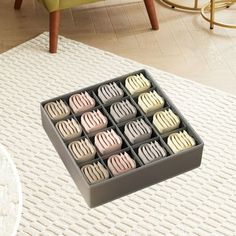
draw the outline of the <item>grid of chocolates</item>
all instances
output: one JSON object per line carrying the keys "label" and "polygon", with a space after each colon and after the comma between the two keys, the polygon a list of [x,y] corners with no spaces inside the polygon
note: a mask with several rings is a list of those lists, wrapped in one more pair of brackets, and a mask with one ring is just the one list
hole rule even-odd
{"label": "grid of chocolates", "polygon": [[89,88],[69,96],[65,96],[60,100],[50,102],[44,105],[44,108],[71,154],[78,164],[85,178],[89,184],[95,184],[105,180],[131,171],[135,171],[139,168],[152,162],[157,161],[197,145],[194,135],[189,132],[187,126],[180,118],[177,111],[169,104],[168,99],[156,85],[143,74],[139,73],[101,85],[92,90]]}

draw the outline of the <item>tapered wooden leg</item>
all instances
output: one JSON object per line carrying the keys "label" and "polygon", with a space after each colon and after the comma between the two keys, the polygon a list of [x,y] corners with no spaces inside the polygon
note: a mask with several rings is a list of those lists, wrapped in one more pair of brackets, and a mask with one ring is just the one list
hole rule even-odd
{"label": "tapered wooden leg", "polygon": [[14,9],[18,9],[17,10],[21,8],[22,2],[24,0],[15,0]]}
{"label": "tapered wooden leg", "polygon": [[56,53],[57,51],[58,37],[60,21],[60,11],[53,11],[55,12],[51,12],[49,18],[49,36],[49,52],[52,53]]}
{"label": "tapered wooden leg", "polygon": [[154,2],[153,0],[144,0],[144,1],[148,14],[152,27],[153,30],[158,30],[159,28],[159,26],[156,13]]}

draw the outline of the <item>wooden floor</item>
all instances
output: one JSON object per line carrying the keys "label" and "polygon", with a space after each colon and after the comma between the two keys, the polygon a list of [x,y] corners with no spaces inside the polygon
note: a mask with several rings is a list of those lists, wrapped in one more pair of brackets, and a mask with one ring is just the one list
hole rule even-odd
{"label": "wooden floor", "polygon": [[[158,2],[156,3],[160,24],[160,31],[151,31],[148,17],[143,2],[134,2],[124,3],[124,1],[116,1],[121,5],[112,5],[115,1],[111,2],[100,3],[99,6],[93,5],[83,7],[70,10],[62,11],[61,34],[67,37],[114,53],[137,61],[184,77],[228,92],[236,94],[236,30],[217,27],[212,31],[209,30],[209,25],[203,20],[199,14],[187,13],[179,12],[165,7]],[[13,10],[13,1],[9,0],[0,0],[0,52],[3,52],[38,35],[43,32],[48,30],[48,14],[43,7],[33,0],[25,0],[20,11]],[[236,7],[219,12],[217,17],[226,19],[230,21],[235,20]]]}

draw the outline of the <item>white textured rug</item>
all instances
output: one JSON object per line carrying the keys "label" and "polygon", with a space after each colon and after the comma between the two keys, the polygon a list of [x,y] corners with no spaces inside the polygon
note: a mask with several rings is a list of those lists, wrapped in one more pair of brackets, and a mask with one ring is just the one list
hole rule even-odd
{"label": "white textured rug", "polygon": [[18,173],[9,153],[7,151],[4,146],[0,144],[0,236],[8,236],[15,235],[16,231],[18,227],[21,215],[22,207],[22,195],[21,186]]}
{"label": "white textured rug", "polygon": [[[59,54],[50,55],[47,51],[48,35],[44,34],[18,47],[0,55],[0,131],[0,140],[11,152],[20,174],[23,186],[24,199],[23,206],[23,214],[18,235],[66,236],[83,235],[181,235],[236,235],[236,229],[236,133],[236,97],[221,92],[137,63],[64,38],[60,38]],[[153,186],[94,209],[90,210],[84,201],[41,126],[39,103],[44,100],[86,86],[136,70],[142,68],[147,68],[205,141],[205,149],[201,167],[195,170]]]}

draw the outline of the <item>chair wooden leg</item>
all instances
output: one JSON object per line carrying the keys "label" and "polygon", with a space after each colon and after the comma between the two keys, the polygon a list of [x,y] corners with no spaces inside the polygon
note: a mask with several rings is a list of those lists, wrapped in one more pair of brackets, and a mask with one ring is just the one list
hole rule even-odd
{"label": "chair wooden leg", "polygon": [[148,14],[152,27],[153,30],[158,30],[159,28],[159,26],[156,13],[154,2],[153,0],[144,0],[145,5],[146,7],[146,11],[147,9]]}
{"label": "chair wooden leg", "polygon": [[19,9],[21,8],[22,2],[24,0],[15,0],[14,9],[18,10]]}
{"label": "chair wooden leg", "polygon": [[56,53],[57,51],[58,37],[60,21],[60,12],[59,10],[57,11],[51,12],[49,18],[49,51],[51,53]]}

